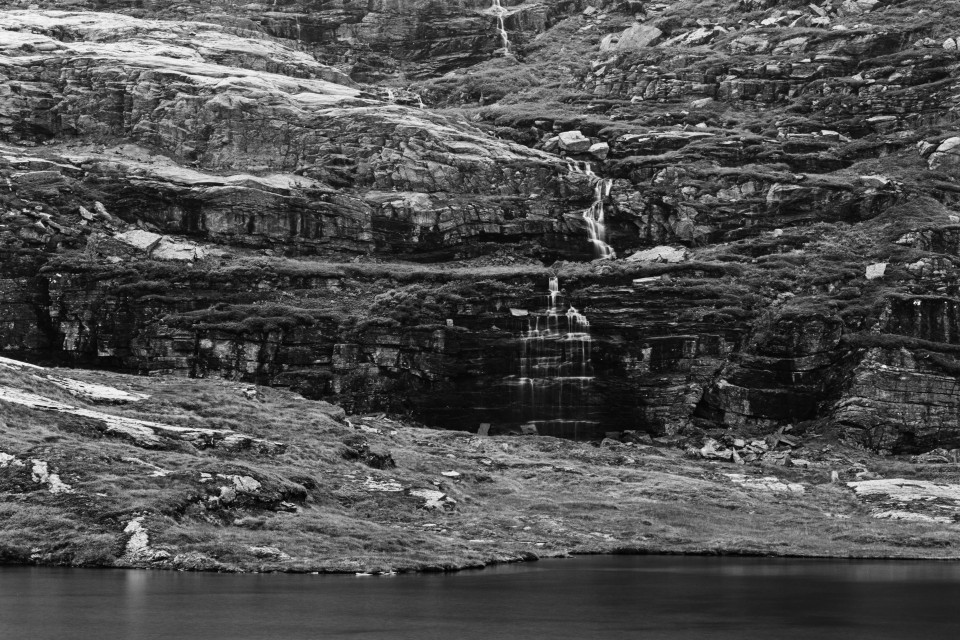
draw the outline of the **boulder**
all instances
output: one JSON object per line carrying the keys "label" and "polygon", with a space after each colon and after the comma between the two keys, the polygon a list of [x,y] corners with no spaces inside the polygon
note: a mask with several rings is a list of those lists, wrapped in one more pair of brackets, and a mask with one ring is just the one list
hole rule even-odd
{"label": "boulder", "polygon": [[943,141],[930,156],[928,161],[928,165],[931,170],[954,170],[960,167],[960,137],[952,137]]}
{"label": "boulder", "polygon": [[610,149],[609,144],[605,142],[600,142],[590,146],[588,153],[600,160],[606,159],[609,153]]}
{"label": "boulder", "polygon": [[867,266],[865,275],[868,280],[873,280],[881,278],[884,276],[887,265],[887,263],[876,263]]}
{"label": "boulder", "polygon": [[147,253],[159,244],[163,237],[159,234],[141,230],[133,230],[115,235],[115,239]]}
{"label": "boulder", "polygon": [[639,251],[626,258],[627,262],[657,262],[676,263],[683,262],[686,257],[686,249],[667,246],[658,246],[653,248]]}
{"label": "boulder", "polygon": [[734,453],[732,450],[723,448],[721,444],[712,438],[708,438],[699,450],[699,455],[705,459],[722,460],[732,461]]}
{"label": "boulder", "polygon": [[589,151],[593,143],[578,130],[559,133],[559,140],[560,148],[571,153],[581,153]]}
{"label": "boulder", "polygon": [[616,44],[616,49],[621,51],[634,50],[653,46],[663,38],[663,31],[653,26],[636,23],[632,26],[621,33]]}
{"label": "boulder", "polygon": [[188,242],[180,242],[164,237],[160,241],[152,251],[151,257],[162,260],[183,261],[191,261],[198,257],[198,248],[195,244]]}

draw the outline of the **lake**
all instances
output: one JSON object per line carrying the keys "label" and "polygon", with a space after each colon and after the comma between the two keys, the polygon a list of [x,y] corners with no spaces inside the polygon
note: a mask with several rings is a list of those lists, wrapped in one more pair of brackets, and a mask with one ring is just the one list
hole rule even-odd
{"label": "lake", "polygon": [[960,630],[960,563],[800,560],[630,556],[601,556],[545,561],[458,573],[369,577],[268,574],[224,574],[19,567],[0,567],[0,638],[39,640],[141,640],[165,638],[215,640],[292,640],[320,638],[450,640],[473,639],[663,639],[724,638],[809,639],[959,638]]}

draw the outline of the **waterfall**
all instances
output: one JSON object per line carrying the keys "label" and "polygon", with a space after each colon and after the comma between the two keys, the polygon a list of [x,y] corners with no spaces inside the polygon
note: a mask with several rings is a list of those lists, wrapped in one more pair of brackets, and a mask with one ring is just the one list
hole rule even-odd
{"label": "waterfall", "polygon": [[493,0],[492,10],[496,17],[497,21],[497,29],[501,38],[503,46],[502,48],[504,55],[508,55],[510,52],[510,44],[508,32],[506,31],[505,24],[505,17],[508,12],[502,5],[500,0]]}
{"label": "waterfall", "polygon": [[586,223],[590,243],[593,245],[595,255],[601,259],[612,259],[617,257],[613,248],[605,241],[606,235],[604,201],[611,194],[613,180],[601,178],[594,173],[589,163],[568,161],[568,167],[571,172],[588,176],[594,187],[594,201],[588,208],[583,211],[582,216]]}
{"label": "waterfall", "polygon": [[548,285],[545,313],[528,316],[526,329],[520,338],[519,375],[509,382],[517,388],[517,417],[521,423],[535,424],[540,434],[575,438],[586,435],[588,428],[597,425],[596,421],[586,419],[592,383],[594,379],[591,358],[592,340],[588,318],[571,305],[562,310],[558,278],[550,277]]}

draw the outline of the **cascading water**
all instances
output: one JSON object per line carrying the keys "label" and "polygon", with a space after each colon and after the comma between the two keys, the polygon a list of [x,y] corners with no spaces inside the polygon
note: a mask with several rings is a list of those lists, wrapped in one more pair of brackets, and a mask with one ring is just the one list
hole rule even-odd
{"label": "cascading water", "polygon": [[508,13],[506,9],[502,5],[500,0],[493,0],[492,9],[497,21],[497,29],[501,38],[503,46],[502,48],[504,56],[510,54],[510,45],[509,36],[505,24],[505,18]]}
{"label": "cascading water", "polygon": [[590,392],[594,378],[591,357],[592,343],[589,320],[570,304],[564,312],[558,301],[562,298],[557,277],[550,277],[549,282],[545,313],[529,316],[527,328],[520,339],[519,375],[509,382],[517,387],[517,418],[519,422],[535,425],[540,434],[575,438],[586,435],[586,431],[598,423],[588,419]]}
{"label": "cascading water", "polygon": [[594,202],[582,214],[586,224],[590,243],[593,245],[595,255],[602,259],[612,259],[617,257],[613,248],[605,241],[606,235],[604,201],[611,193],[613,181],[601,178],[594,173],[589,163],[572,161],[567,163],[571,172],[577,173],[588,176],[594,187]]}

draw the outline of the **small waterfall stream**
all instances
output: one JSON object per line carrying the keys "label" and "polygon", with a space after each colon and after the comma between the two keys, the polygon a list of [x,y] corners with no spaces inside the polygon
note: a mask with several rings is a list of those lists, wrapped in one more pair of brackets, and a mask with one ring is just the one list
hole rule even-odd
{"label": "small waterfall stream", "polygon": [[597,258],[606,259],[617,258],[614,250],[606,241],[606,235],[604,202],[609,196],[612,190],[613,180],[601,178],[594,173],[589,163],[568,161],[568,166],[571,172],[588,176],[594,187],[594,201],[591,206],[584,210],[582,215],[586,223],[590,243],[592,244]]}
{"label": "small waterfall stream", "polygon": [[510,45],[509,36],[505,26],[505,17],[508,13],[506,9],[501,5],[501,0],[493,0],[492,9],[497,21],[497,29],[501,38],[503,46],[502,48],[504,56],[510,54]]}
{"label": "small waterfall stream", "polygon": [[588,318],[568,303],[566,310],[562,309],[558,278],[550,277],[548,285],[545,313],[528,316],[527,329],[520,338],[519,375],[510,382],[517,387],[519,422],[535,425],[539,434],[577,438],[597,422],[586,419],[592,383],[594,379],[591,357],[592,338]]}

